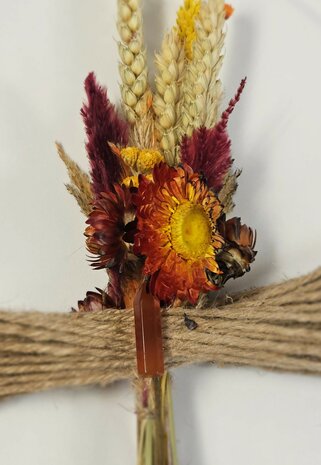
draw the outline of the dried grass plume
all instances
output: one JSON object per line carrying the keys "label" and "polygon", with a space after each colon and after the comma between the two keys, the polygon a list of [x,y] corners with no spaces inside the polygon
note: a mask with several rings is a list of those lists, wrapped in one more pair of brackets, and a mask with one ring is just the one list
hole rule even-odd
{"label": "dried grass plume", "polygon": [[73,161],[65,151],[61,143],[56,142],[56,146],[59,156],[66,166],[70,181],[71,182],[66,184],[66,187],[69,193],[74,196],[82,212],[86,216],[88,216],[91,210],[91,206],[93,201],[93,195],[91,187],[90,179],[89,175],[82,170],[77,163]]}

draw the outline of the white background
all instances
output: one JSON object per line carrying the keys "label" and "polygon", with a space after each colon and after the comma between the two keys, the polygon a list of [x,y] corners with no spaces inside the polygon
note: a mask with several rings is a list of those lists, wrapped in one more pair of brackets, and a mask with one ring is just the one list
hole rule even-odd
{"label": "white background", "polygon": [[[62,141],[70,155],[86,169],[85,138],[79,111],[84,95],[82,84],[88,72],[95,70],[100,81],[108,86],[111,99],[119,100],[115,24],[116,0],[0,0],[0,39],[0,308],[66,312],[88,290],[105,284],[105,273],[92,271],[87,264],[83,238],[84,220],[74,201],[65,190],[66,172],[55,153],[54,140]],[[320,81],[321,0],[235,0],[236,12],[229,22],[223,78],[226,102],[234,93],[241,78],[247,74],[248,84],[241,101],[231,119],[230,128],[236,165],[243,168],[235,213],[257,229],[259,254],[250,274],[229,289],[265,284],[310,271],[321,263],[320,176],[321,168]],[[275,374],[255,369],[206,367],[182,368],[174,372],[174,390],[179,453],[181,465],[315,465],[321,463],[321,378],[286,374]],[[49,392],[0,401],[0,465],[127,465],[135,463],[135,422],[133,397],[129,384],[119,383],[106,389],[90,388]],[[163,31],[173,23],[179,0],[145,0],[145,27],[150,56],[159,46]]]}

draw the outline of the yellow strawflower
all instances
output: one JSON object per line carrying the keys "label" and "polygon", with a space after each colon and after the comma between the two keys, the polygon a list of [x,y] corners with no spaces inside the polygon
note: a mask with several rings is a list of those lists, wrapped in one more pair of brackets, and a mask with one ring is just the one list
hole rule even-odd
{"label": "yellow strawflower", "polygon": [[[154,166],[164,160],[164,156],[158,151],[153,149],[140,149],[136,147],[128,147],[121,149],[120,154],[126,164],[135,172],[141,173],[145,174],[151,172]],[[126,180],[126,182],[130,182],[129,178],[133,178],[133,176],[129,176]],[[123,182],[125,183],[125,179]]]}
{"label": "yellow strawflower", "polygon": [[150,149],[145,149],[140,151],[137,160],[137,171],[141,173],[146,173],[151,172],[154,166],[159,163],[165,160],[163,156],[159,151]]}
{"label": "yellow strawflower", "polygon": [[127,165],[133,169],[136,170],[136,164],[139,151],[140,150],[136,147],[127,147],[122,149],[121,149],[120,153],[122,158]]}

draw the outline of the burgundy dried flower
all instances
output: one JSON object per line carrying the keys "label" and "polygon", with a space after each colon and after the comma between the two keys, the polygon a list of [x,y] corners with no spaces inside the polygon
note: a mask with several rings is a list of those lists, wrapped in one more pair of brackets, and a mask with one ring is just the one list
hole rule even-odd
{"label": "burgundy dried flower", "polygon": [[81,112],[85,125],[88,139],[86,145],[91,167],[91,173],[93,189],[96,197],[102,192],[107,192],[112,190],[112,186],[115,182],[119,182],[124,176],[122,163],[118,156],[113,152],[107,142],[117,144],[126,145],[128,141],[128,128],[126,123],[119,117],[115,108],[108,99],[106,89],[100,86],[97,82],[94,73],[90,73],[85,81],[85,89],[87,96],[88,102],[82,106]]}
{"label": "burgundy dried flower", "polygon": [[229,102],[229,106],[222,115],[221,119],[213,128],[209,129],[203,127],[195,130],[191,137],[184,137],[181,146],[181,156],[182,162],[191,166],[195,172],[201,173],[205,176],[208,186],[216,192],[220,191],[223,185],[224,178],[232,164],[231,151],[231,141],[227,133],[227,125],[229,117],[240,97],[245,85],[246,79],[243,79],[234,98]]}
{"label": "burgundy dried flower", "polygon": [[257,252],[254,249],[256,241],[256,232],[246,225],[241,223],[241,219],[237,217],[234,217],[225,222],[224,220],[220,224],[219,230],[225,240],[225,244],[217,257],[217,260],[220,268],[223,273],[222,275],[216,275],[212,274],[212,279],[214,283],[221,286],[229,279],[240,277],[250,270],[250,265],[254,260]]}
{"label": "burgundy dried flower", "polygon": [[120,272],[127,255],[128,249],[124,239],[126,232],[126,221],[132,208],[131,201],[131,195],[128,189],[117,184],[113,186],[114,191],[107,192],[103,192],[98,196],[93,205],[93,209],[86,222],[88,225],[85,231],[87,250],[96,256],[92,260],[92,265],[94,269],[112,268],[116,267]]}
{"label": "burgundy dried flower", "polygon": [[115,305],[111,297],[104,291],[100,289],[96,288],[97,292],[92,291],[88,291],[84,300],[78,300],[78,310],[73,308],[73,311],[85,312],[89,312],[100,311],[109,308],[114,308]]}

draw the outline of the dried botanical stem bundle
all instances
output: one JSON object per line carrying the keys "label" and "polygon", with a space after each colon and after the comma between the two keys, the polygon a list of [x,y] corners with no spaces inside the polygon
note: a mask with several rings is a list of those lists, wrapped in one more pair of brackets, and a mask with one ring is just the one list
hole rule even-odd
{"label": "dried botanical stem bundle", "polygon": [[171,390],[171,380],[167,371],[163,376],[150,378],[138,378],[135,382],[135,387],[137,399],[137,428],[139,437],[137,455],[138,456],[137,465],[159,464],[160,465],[178,465],[174,424],[173,415],[173,404]]}
{"label": "dried botanical stem bundle", "polygon": [[67,186],[88,218],[85,232],[87,249],[91,255],[91,265],[95,270],[106,270],[109,281],[106,289],[88,293],[78,307],[79,312],[118,308],[134,308],[136,333],[137,370],[140,377],[136,382],[138,418],[138,465],[177,465],[175,446],[169,375],[164,370],[161,316],[160,309],[181,304],[198,308],[205,294],[219,289],[231,278],[235,279],[248,272],[255,257],[256,234],[237,217],[225,218],[234,206],[233,199],[240,170],[233,173],[230,137],[228,133],[228,121],[243,91],[246,79],[242,80],[237,92],[221,115],[220,108],[222,89],[219,74],[222,63],[226,20],[233,10],[221,0],[185,0],[178,11],[176,24],[165,34],[160,52],[156,54],[155,93],[149,85],[146,52],[143,39],[141,0],[118,0],[118,18],[121,91],[124,121],[108,98],[106,89],[98,84],[92,72],[85,80],[86,101],[81,110],[87,134],[86,147],[90,165],[90,177],[82,172],[58,144],[58,152],[67,167],[71,182]]}

